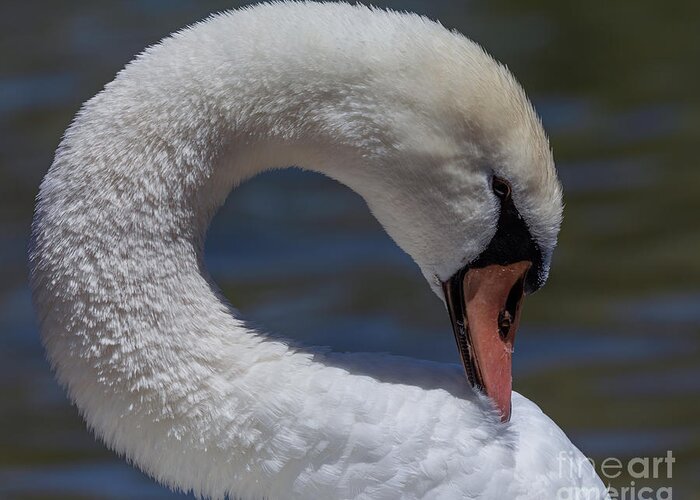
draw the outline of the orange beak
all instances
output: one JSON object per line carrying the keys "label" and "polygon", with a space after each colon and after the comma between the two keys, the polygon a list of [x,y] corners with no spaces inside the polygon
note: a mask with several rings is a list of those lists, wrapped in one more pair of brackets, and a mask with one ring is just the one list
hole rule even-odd
{"label": "orange beak", "polygon": [[506,265],[495,264],[477,268],[467,268],[443,284],[445,296],[462,362],[470,384],[490,397],[499,411],[503,422],[509,421],[511,413],[512,374],[512,356],[515,336],[519,322],[526,275],[533,263],[524,260]]}

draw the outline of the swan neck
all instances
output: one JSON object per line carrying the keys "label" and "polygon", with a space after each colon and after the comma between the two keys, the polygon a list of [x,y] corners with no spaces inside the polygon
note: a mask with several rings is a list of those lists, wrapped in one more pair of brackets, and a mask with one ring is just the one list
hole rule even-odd
{"label": "swan neck", "polygon": [[[246,326],[210,278],[203,263],[204,236],[212,217],[234,187],[265,169],[295,166],[319,172],[345,184],[362,196],[387,233],[415,260],[429,279],[449,277],[466,255],[476,255],[485,242],[473,241],[471,229],[488,221],[483,189],[484,176],[471,175],[489,158],[477,138],[531,137],[533,113],[515,81],[475,44],[422,18],[344,4],[303,2],[276,2],[213,17],[146,50],[82,108],[65,134],[41,187],[32,227],[30,258],[32,292],[49,361],[89,426],[113,449],[165,484],[211,498],[342,498],[350,492],[378,492],[377,497],[399,497],[400,491],[419,490],[430,496],[451,498],[460,483],[424,467],[405,467],[416,462],[416,443],[432,443],[448,457],[476,456],[465,445],[503,439],[498,461],[512,450],[506,432],[474,420],[488,414],[485,404],[464,391],[457,397],[443,390],[386,382],[332,361],[319,352],[299,350]],[[425,380],[450,381],[464,388],[460,372],[426,369]],[[481,468],[448,459],[454,477],[463,478]],[[369,475],[367,466],[382,465],[388,474]],[[398,369],[402,382],[413,369],[405,362]],[[509,136],[513,116],[526,123]]]}
{"label": "swan neck", "polygon": [[[270,420],[269,407],[288,411],[290,432],[295,433],[298,400],[289,398],[299,387],[317,378],[324,367],[308,355],[245,326],[211,280],[203,264],[204,237],[211,218],[235,186],[265,169],[295,165],[331,176],[360,191],[377,177],[368,167],[379,152],[374,138],[356,141],[357,128],[370,122],[341,121],[343,95],[328,94],[323,81],[309,82],[297,74],[285,74],[270,83],[271,64],[249,68],[245,83],[234,62],[217,61],[217,40],[183,44],[174,37],[130,64],[105,90],[86,103],[67,132],[41,188],[33,226],[31,256],[33,298],[40,316],[42,339],[56,374],[90,425],[111,447],[125,454],[147,472],[167,483],[220,497],[236,482],[254,484],[267,473],[261,463],[292,453],[286,443],[261,448],[254,436],[275,436],[275,419]],[[188,51],[195,51],[197,64],[183,65]],[[208,481],[207,473],[231,476]],[[265,405],[256,401],[264,393]]]}

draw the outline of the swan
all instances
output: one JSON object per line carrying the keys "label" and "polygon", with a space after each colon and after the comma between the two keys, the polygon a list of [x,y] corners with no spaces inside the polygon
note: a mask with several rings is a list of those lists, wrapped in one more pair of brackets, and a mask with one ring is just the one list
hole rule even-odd
{"label": "swan", "polygon": [[[65,133],[38,193],[29,255],[32,291],[44,346],[57,378],[92,430],[114,451],[166,486],[208,498],[523,499],[607,497],[592,466],[563,433],[536,405],[511,390],[511,353],[523,296],[543,286],[561,222],[562,197],[546,135],[524,92],[509,71],[467,38],[421,16],[345,4],[276,2],[218,14],[174,34],[143,52],[82,107]],[[389,235],[412,258],[448,310],[463,367],[383,355],[343,354],[299,346],[249,327],[223,297],[202,263],[208,222],[233,188],[261,171],[292,165],[322,173],[358,192]]]}

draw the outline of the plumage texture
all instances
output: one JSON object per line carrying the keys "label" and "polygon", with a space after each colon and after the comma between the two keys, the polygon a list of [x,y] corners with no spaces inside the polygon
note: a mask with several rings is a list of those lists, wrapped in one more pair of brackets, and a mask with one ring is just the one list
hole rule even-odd
{"label": "plumage texture", "polygon": [[58,377],[89,424],[108,445],[164,484],[208,497],[265,498],[553,498],[560,486],[602,487],[591,467],[560,466],[559,452],[568,460],[583,459],[563,433],[529,401],[514,394],[512,423],[500,424],[489,402],[468,387],[459,368],[386,356],[333,354],[294,347],[248,328],[235,314],[208,277],[202,259],[204,237],[210,218],[234,186],[264,169],[295,164],[327,174],[359,192],[390,235],[414,258],[433,286],[483,250],[495,230],[498,205],[487,186],[494,171],[512,182],[515,201],[546,255],[554,248],[561,215],[561,195],[546,138],[527,98],[508,71],[465,38],[423,18],[342,4],[272,3],[219,15],[178,33],[142,53],[80,111],[66,133],[40,191],[34,222],[30,259],[33,294],[48,355]]}

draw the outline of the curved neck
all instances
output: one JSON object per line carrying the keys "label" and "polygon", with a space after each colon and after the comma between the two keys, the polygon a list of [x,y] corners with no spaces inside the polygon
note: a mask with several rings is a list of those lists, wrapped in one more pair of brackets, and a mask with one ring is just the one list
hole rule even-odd
{"label": "curved neck", "polygon": [[[353,421],[366,393],[381,393],[376,381],[357,376],[358,395],[338,394],[332,388],[353,375],[322,363],[315,354],[295,351],[244,326],[207,276],[202,260],[204,236],[211,217],[234,186],[263,169],[295,165],[319,171],[346,184],[363,196],[390,234],[402,245],[395,218],[401,213],[399,194],[420,175],[406,159],[440,161],[452,154],[442,129],[421,130],[419,143],[413,140],[415,129],[429,123],[387,74],[396,69],[390,55],[365,56],[366,40],[330,14],[350,6],[316,8],[327,9],[324,29],[310,27],[306,37],[294,36],[299,22],[281,22],[283,8],[304,11],[305,6],[266,6],[212,19],[149,49],[82,109],[66,134],[42,186],[33,226],[31,259],[33,292],[41,323],[42,337],[57,375],[88,422],[107,443],[165,483],[218,497],[235,489],[241,497],[278,496],[307,468],[316,470],[323,463],[347,463],[352,457],[370,462],[378,443],[370,440],[347,448],[345,422]],[[375,37],[392,39],[384,18],[358,8],[352,15],[365,16]],[[430,394],[432,407],[440,407],[450,396]],[[395,435],[395,453],[413,454]],[[440,29],[433,36],[450,41],[452,36]],[[274,34],[259,27],[270,25],[279,28]],[[264,37],[264,51],[252,40]],[[388,411],[380,424],[396,417]],[[433,77],[425,70],[414,79]],[[420,30],[438,30],[422,23]],[[320,418],[313,408],[324,408]]]}
{"label": "curved neck", "polygon": [[[208,277],[202,259],[205,232],[213,214],[234,186],[263,169],[294,164],[322,171],[329,158],[345,168],[357,168],[359,154],[347,145],[330,142],[327,137],[296,130],[292,115],[269,114],[243,119],[239,109],[235,127],[223,115],[231,111],[212,107],[213,102],[183,104],[161,93],[144,96],[142,88],[130,87],[129,77],[139,70],[138,62],[85,107],[70,129],[43,184],[33,227],[32,283],[44,344],[58,377],[90,425],[106,443],[166,484],[219,498],[233,490],[240,496],[274,495],[274,487],[289,488],[287,475],[302,467],[289,458],[314,457],[317,436],[304,434],[304,401],[297,396],[314,384],[324,369],[309,353],[300,353],[245,326]],[[310,397],[322,400],[327,395],[317,387]],[[163,122],[152,122],[152,116],[163,116]],[[279,133],[269,132],[273,120]],[[202,89],[189,89],[196,96]],[[286,433],[278,432],[282,422]]]}
{"label": "curved neck", "polygon": [[[337,67],[311,80],[278,48],[263,65],[244,48],[239,53],[221,52],[221,37],[237,32],[242,39],[250,29],[241,13],[237,18],[216,18],[185,35],[170,39],[127,67],[104,91],[87,103],[71,126],[42,185],[34,223],[31,259],[33,292],[41,323],[42,338],[57,374],[91,427],[112,447],[167,484],[219,497],[235,487],[238,495],[271,495],[276,487],[289,487],[284,474],[294,476],[323,451],[317,441],[334,437],[327,432],[309,433],[308,399],[333,399],[322,385],[340,371],[315,362],[311,354],[297,352],[244,326],[207,276],[202,261],[204,236],[212,215],[234,185],[264,169],[294,165],[321,171],[360,191],[376,189],[376,171],[390,156],[373,120],[379,115],[350,79],[347,85],[336,85]],[[340,458],[341,449],[324,453],[330,461]]]}

